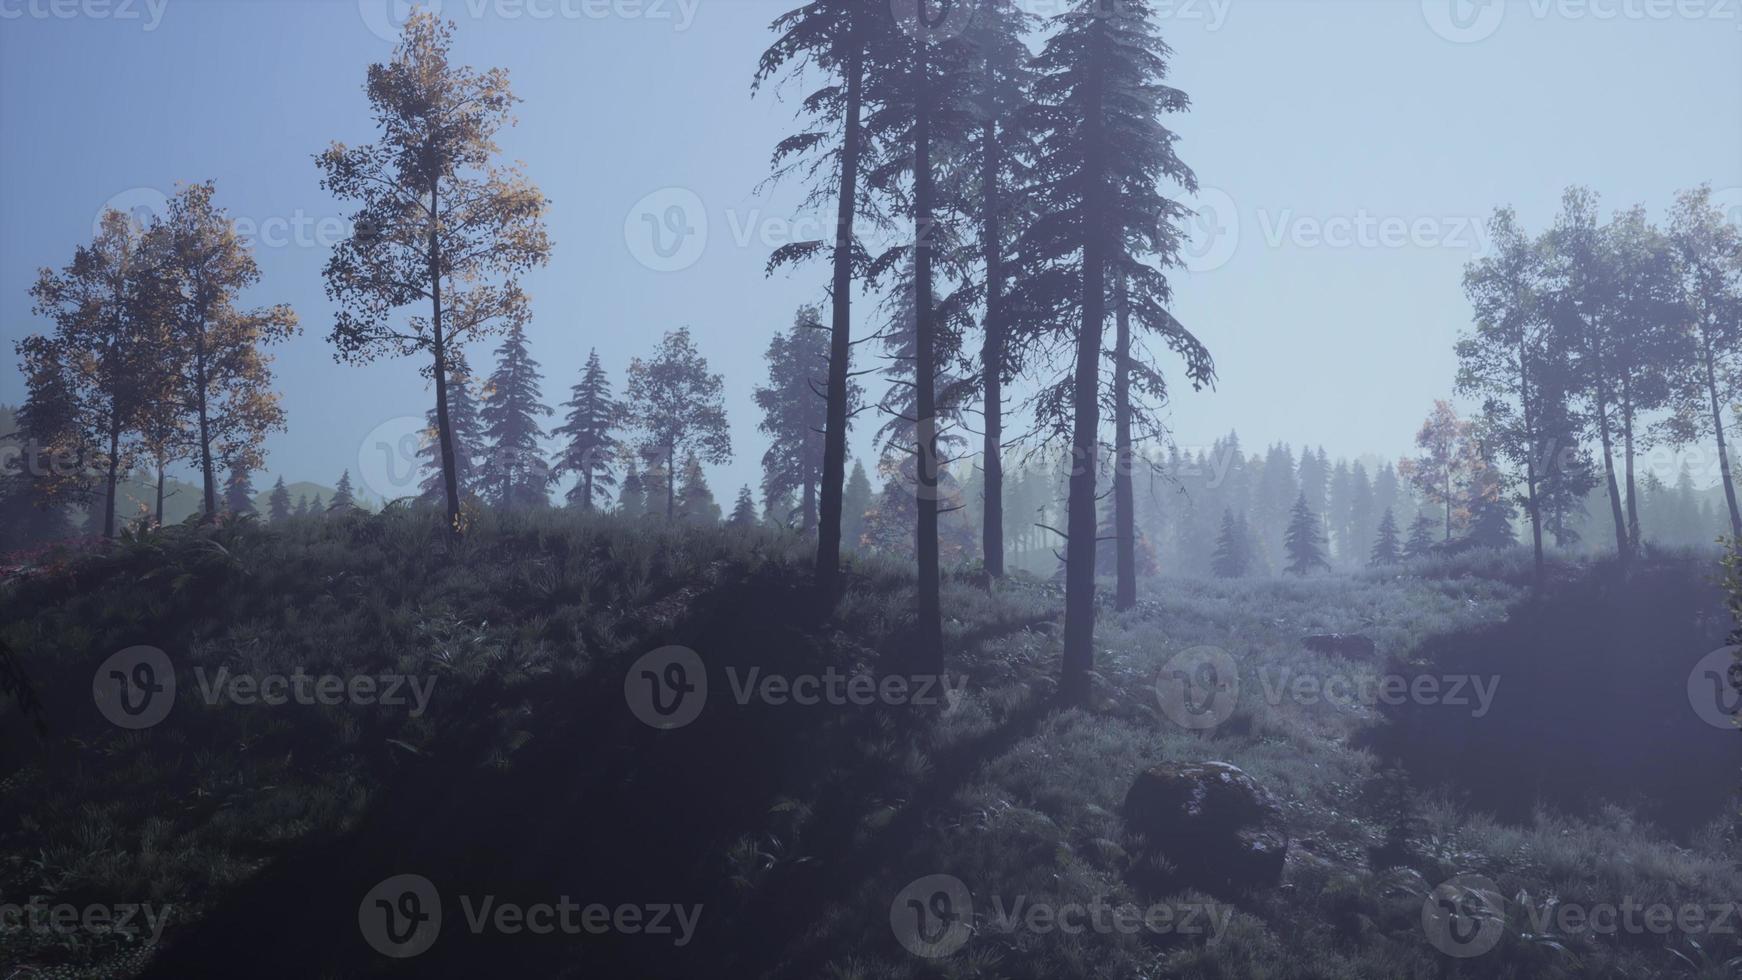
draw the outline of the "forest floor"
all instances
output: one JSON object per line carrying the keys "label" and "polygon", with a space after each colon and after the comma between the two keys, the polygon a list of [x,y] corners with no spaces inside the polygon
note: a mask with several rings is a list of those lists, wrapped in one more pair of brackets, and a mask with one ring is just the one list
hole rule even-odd
{"label": "forest floor", "polygon": [[[1488,553],[1380,574],[1230,581],[1146,579],[1137,609],[1100,614],[1094,706],[1061,711],[1054,703],[1062,596],[1052,582],[946,577],[944,603],[951,690],[886,689],[855,681],[904,648],[913,580],[895,563],[861,560],[833,617],[812,613],[806,542],[761,530],[675,528],[561,514],[495,519],[450,547],[433,515],[395,507],[380,515],[170,530],[122,541],[109,554],[49,564],[0,584],[0,635],[40,694],[49,734],[38,736],[9,699],[0,701],[0,980],[46,977],[760,976],[802,978],[1316,978],[1737,977],[1742,866],[1734,806],[1742,739],[1696,712],[1697,664],[1730,630],[1708,555],[1655,555],[1626,571],[1611,564],[1557,565],[1549,588],[1533,596],[1524,555]],[[1280,884],[1253,889],[1146,891],[1120,806],[1138,773],[1161,762],[1238,765],[1278,801],[1291,846]],[[129,716],[101,698],[111,668],[135,679],[139,645],[164,651],[176,683],[166,717]],[[426,932],[386,938],[404,958],[388,957],[370,926],[384,884],[406,874],[428,881]],[[638,682],[668,677],[681,646],[706,666],[708,697],[697,716],[652,714]],[[1236,666],[1238,678],[1208,725],[1157,691],[1205,658]],[[900,924],[943,880],[956,889],[959,931],[927,946]],[[1370,637],[1376,656],[1312,653],[1301,637],[1330,631]],[[1451,893],[1482,937],[1436,934],[1433,908]],[[251,684],[306,675],[312,696],[263,705]],[[578,927],[536,930],[568,905]]]}

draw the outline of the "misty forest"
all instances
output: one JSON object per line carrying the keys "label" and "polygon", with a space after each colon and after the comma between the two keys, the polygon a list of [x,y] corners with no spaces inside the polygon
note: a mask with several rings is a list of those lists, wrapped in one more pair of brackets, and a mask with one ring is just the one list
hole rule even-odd
{"label": "misty forest", "polygon": [[[0,979],[260,977],[1195,978],[1742,978],[1742,166],[1742,37],[1732,24],[1588,23],[1564,3],[1354,4],[1430,57],[1480,57],[1470,75],[1561,57],[1589,80],[1533,83],[1531,105],[1478,105],[1493,140],[1429,140],[1412,94],[1476,81],[1366,76],[1360,96],[1393,109],[1304,139],[1255,137],[1238,106],[1337,120],[1359,71],[1318,55],[1322,79],[1242,54],[1240,27],[1319,5],[1102,0],[770,0],[300,4],[0,3],[6,367],[0,364]],[[1387,203],[1342,231],[1433,262],[1393,276],[1360,257],[1215,203],[1263,173],[1323,220],[1326,185],[1358,197],[1372,165]],[[1408,203],[1464,168],[1470,248],[1433,248]],[[628,156],[692,102],[722,120],[654,173]],[[1639,72],[1693,110],[1605,106]],[[680,36],[689,73],[670,83],[653,52]],[[321,222],[273,224],[293,203],[325,208]],[[1214,236],[1246,215],[1242,252]],[[694,17],[685,35],[648,21]]]}

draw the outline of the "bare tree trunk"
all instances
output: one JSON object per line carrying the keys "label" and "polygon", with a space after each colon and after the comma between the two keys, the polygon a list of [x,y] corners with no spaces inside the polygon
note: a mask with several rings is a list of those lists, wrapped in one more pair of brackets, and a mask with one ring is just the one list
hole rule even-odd
{"label": "bare tree trunk", "polygon": [[1116,282],[1115,416],[1115,470],[1114,475],[1116,558],[1116,609],[1123,610],[1133,608],[1137,601],[1135,554],[1135,528],[1129,359],[1131,344],[1127,288],[1126,279],[1121,274]]}
{"label": "bare tree trunk", "polygon": [[115,516],[119,462],[119,445],[120,423],[118,411],[112,408],[104,512],[104,537],[111,539],[115,537]]}
{"label": "bare tree trunk", "polygon": [[1634,410],[1631,396],[1630,379],[1622,377],[1621,404],[1626,506],[1629,548],[1636,553],[1640,546],[1640,525],[1638,509],[1638,497],[1635,479],[1635,459],[1633,433]]}
{"label": "bare tree trunk", "polygon": [[1613,458],[1611,429],[1608,416],[1608,404],[1599,381],[1597,401],[1599,433],[1603,455],[1606,486],[1611,505],[1612,515],[1617,542],[1618,556],[1625,563],[1630,557],[1630,550],[1619,486],[1617,482]]}
{"label": "bare tree trunk", "polygon": [[914,670],[923,674],[940,674],[943,668],[938,527],[938,493],[939,469],[935,396],[936,362],[933,299],[933,176],[931,172],[931,112],[925,40],[916,43],[917,92],[915,110],[915,246],[914,260],[916,432],[917,444],[917,519],[916,524],[917,596]]}
{"label": "bare tree trunk", "polygon": [[437,418],[448,531],[450,535],[458,535],[461,530],[456,454],[449,412],[447,355],[443,330],[442,285],[438,228],[439,198],[436,186],[432,185],[430,224],[428,239],[428,266],[431,283],[432,311],[432,332],[437,402]]}
{"label": "bare tree trunk", "polygon": [[854,18],[850,15],[846,42],[844,128],[836,232],[833,256],[832,315],[819,531],[816,570],[819,595],[824,603],[832,606],[840,592],[840,561],[846,451],[847,405],[849,388],[848,367],[851,350],[851,304],[853,230],[857,199],[863,70]]}
{"label": "bare tree trunk", "polygon": [[217,519],[215,469],[211,447],[208,396],[208,384],[205,345],[205,327],[202,314],[202,321],[197,326],[195,332],[195,361],[196,407],[198,419],[202,477],[203,522],[210,523]]}
{"label": "bare tree trunk", "polygon": [[1103,200],[1105,173],[1102,79],[1101,58],[1090,58],[1091,77],[1084,140],[1092,156],[1083,162],[1088,178],[1083,205],[1085,235],[1082,256],[1082,315],[1076,347],[1072,464],[1069,480],[1066,553],[1066,586],[1064,636],[1060,695],[1066,704],[1087,705],[1090,699],[1095,609],[1096,490],[1099,425],[1098,377],[1105,306],[1106,225]]}
{"label": "bare tree trunk", "polygon": [[1535,583],[1540,587],[1545,579],[1545,560],[1542,522],[1536,470],[1537,435],[1530,386],[1531,373],[1529,368],[1528,339],[1521,333],[1519,346],[1520,368],[1519,388],[1521,408],[1525,430],[1526,450],[1527,505],[1532,527]]}
{"label": "bare tree trunk", "polygon": [[666,454],[666,469],[665,478],[667,502],[667,514],[668,522],[675,521],[675,485],[676,481],[675,460],[675,442],[668,442]]}
{"label": "bare tree trunk", "polygon": [[[982,180],[983,200],[982,244],[986,269],[984,333],[982,353],[982,378],[984,421],[983,458],[984,486],[982,544],[984,566],[989,576],[1000,579],[1005,573],[1005,559],[1003,502],[1002,435],[1002,372],[1005,353],[1003,289],[1002,234],[1000,217],[999,182],[1002,166],[996,113],[989,113],[983,128],[984,155]],[[994,91],[997,79],[993,60],[988,56],[985,64],[987,92]]]}
{"label": "bare tree trunk", "polygon": [[1739,509],[1734,477],[1729,461],[1722,404],[1719,399],[1715,373],[1715,357],[1708,328],[1701,331],[1706,385],[1710,401],[1723,487],[1729,514],[1733,542],[1742,548],[1742,513]]}
{"label": "bare tree trunk", "polygon": [[160,528],[163,524],[164,510],[164,499],[165,467],[160,459],[156,467],[155,496],[155,522]]}

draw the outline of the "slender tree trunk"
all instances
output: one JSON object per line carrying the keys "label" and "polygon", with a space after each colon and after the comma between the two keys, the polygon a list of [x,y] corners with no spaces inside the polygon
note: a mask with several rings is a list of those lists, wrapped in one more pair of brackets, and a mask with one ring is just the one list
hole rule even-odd
{"label": "slender tree trunk", "polygon": [[1634,410],[1629,379],[1622,377],[1621,401],[1626,507],[1629,547],[1636,554],[1640,545],[1640,525],[1638,509],[1638,497],[1635,479],[1635,459],[1633,433]]}
{"label": "slender tree trunk", "polygon": [[1067,527],[1065,620],[1060,695],[1066,704],[1087,705],[1090,699],[1095,609],[1095,556],[1097,531],[1096,492],[1099,415],[1098,384],[1105,305],[1106,225],[1103,200],[1105,179],[1102,58],[1090,58],[1090,84],[1084,141],[1089,153],[1083,164],[1087,178],[1084,200],[1084,246],[1082,252],[1082,315],[1076,347],[1072,464],[1069,480]]}
{"label": "slender tree trunk", "polygon": [[1715,371],[1715,356],[1709,330],[1703,327],[1701,333],[1706,386],[1710,401],[1722,481],[1731,525],[1732,541],[1742,548],[1742,509],[1739,509],[1734,477],[1729,461],[1722,405],[1718,395]]}
{"label": "slender tree trunk", "polygon": [[202,314],[202,322],[195,326],[195,356],[196,408],[198,420],[202,478],[203,522],[210,523],[217,520],[215,472],[211,443],[208,396],[208,384],[205,345],[205,328]]}
{"label": "slender tree trunk", "polygon": [[[1002,426],[1002,374],[1005,351],[1003,293],[1003,255],[999,187],[1002,165],[995,105],[988,105],[988,117],[983,128],[984,155],[982,180],[983,200],[982,242],[986,269],[984,333],[982,354],[984,425],[983,458],[984,484],[982,546],[984,566],[989,576],[1000,579],[1005,573],[1005,558],[1003,502],[1003,472],[1001,456]],[[995,90],[997,78],[993,60],[989,57],[985,60],[986,88],[989,94]]]}
{"label": "slender tree trunk", "polygon": [[918,673],[936,675],[943,670],[938,525],[938,492],[939,472],[935,394],[936,362],[933,299],[933,176],[931,172],[931,112],[926,41],[916,40],[915,163],[914,183],[915,231],[915,376],[917,431],[917,510],[916,533],[917,582],[917,615],[914,668]]}
{"label": "slender tree trunk", "polygon": [[666,455],[667,469],[665,476],[667,503],[667,513],[668,523],[675,520],[675,485],[676,481],[675,462],[675,442],[668,442]]}
{"label": "slender tree trunk", "polygon": [[1532,528],[1535,582],[1540,587],[1545,577],[1545,560],[1542,522],[1536,472],[1537,435],[1535,427],[1534,410],[1530,386],[1530,371],[1527,338],[1521,333],[1519,346],[1520,366],[1519,388],[1521,408],[1525,430],[1526,450],[1525,456],[1527,487],[1527,502]]}
{"label": "slender tree trunk", "polygon": [[439,196],[437,187],[432,184],[431,197],[430,230],[428,236],[428,272],[431,284],[432,310],[432,334],[437,402],[437,418],[448,533],[457,536],[461,530],[456,452],[449,411],[446,339],[443,334],[443,313],[439,231],[437,217],[439,213]]}
{"label": "slender tree trunk", "polygon": [[1133,608],[1137,601],[1135,546],[1135,528],[1129,360],[1131,345],[1127,284],[1122,274],[1116,281],[1115,420],[1115,470],[1114,475],[1116,558],[1116,609],[1123,610]]}
{"label": "slender tree trunk", "polygon": [[1597,400],[1599,434],[1604,463],[1604,475],[1612,512],[1619,558],[1624,562],[1630,558],[1630,549],[1620,491],[1616,477],[1613,455],[1611,429],[1608,416],[1608,403],[1599,381]]}
{"label": "slender tree trunk", "polygon": [[112,409],[111,418],[104,512],[104,537],[112,540],[115,536],[115,517],[119,462],[119,449],[120,419],[118,410]]}
{"label": "slender tree trunk", "polygon": [[164,499],[165,467],[160,459],[156,467],[155,496],[155,522],[160,528],[163,524],[164,510]]}
{"label": "slender tree trunk", "polygon": [[590,513],[594,510],[593,496],[594,476],[590,463],[583,471],[583,511]]}
{"label": "slender tree trunk", "polygon": [[833,257],[832,312],[824,450],[816,572],[820,599],[832,607],[840,592],[840,561],[846,450],[847,406],[849,386],[848,370],[851,348],[851,304],[853,230],[857,199],[863,70],[854,17],[850,15],[846,42],[844,127],[836,233]]}

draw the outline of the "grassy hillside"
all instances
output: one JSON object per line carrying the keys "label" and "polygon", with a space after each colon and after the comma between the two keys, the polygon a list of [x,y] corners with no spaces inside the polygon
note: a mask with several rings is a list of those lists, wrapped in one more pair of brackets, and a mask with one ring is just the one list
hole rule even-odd
{"label": "grassy hillside", "polygon": [[[1419,753],[1420,741],[1497,731],[1544,754],[1572,754],[1623,723],[1610,700],[1567,706],[1535,730],[1521,721],[1555,695],[1527,678],[1635,660],[1635,683],[1684,690],[1691,659],[1722,640],[1722,608],[1702,559],[1661,558],[1627,580],[1608,567],[1557,567],[1554,603],[1527,600],[1518,556],[1474,556],[1397,576],[1220,582],[1156,579],[1138,610],[1102,613],[1095,711],[1053,708],[1061,596],[1050,583],[946,581],[947,649],[966,686],[937,705],[799,704],[733,694],[751,669],[787,678],[875,671],[902,652],[912,585],[905,569],[870,561],[852,569],[850,597],[828,621],[809,613],[807,542],[795,536],[548,515],[494,519],[450,551],[434,515],[395,506],[388,513],[266,527],[172,528],[60,572],[0,585],[0,633],[40,691],[51,734],[39,739],[9,702],[0,706],[0,900],[171,905],[159,942],[91,934],[7,936],[0,971],[55,966],[74,976],[231,977],[534,976],[839,977],[1663,977],[1739,953],[1734,935],[1600,935],[1538,926],[1547,908],[1637,901],[1718,906],[1742,896],[1739,849],[1724,792],[1686,794],[1709,810],[1662,831],[1628,807],[1630,773],[1671,768],[1687,783],[1734,785],[1734,766],[1663,765],[1680,746],[1699,759],[1737,758],[1734,734],[1654,717],[1631,733],[1656,750],[1609,770],[1614,793],[1496,801],[1449,751]],[[1214,760],[1239,765],[1278,800],[1291,845],[1280,885],[1240,891],[1190,883],[1146,863],[1119,814],[1131,780],[1157,762]],[[693,935],[472,933],[461,896],[505,901],[701,905]],[[207,703],[200,675],[406,675],[428,686],[428,705]],[[397,961],[372,951],[359,929],[360,905],[378,883],[403,873],[427,877],[444,895],[444,928],[432,953]],[[140,731],[110,725],[93,700],[93,672],[111,654],[142,643],[165,651],[179,684],[169,717]],[[632,708],[641,657],[678,644],[706,664],[709,701],[693,723],[661,731]],[[1465,959],[1437,950],[1422,922],[1437,885],[1463,873],[1493,881],[1494,949]],[[961,947],[934,959],[905,948],[895,927],[914,884],[940,874],[960,880],[972,900]],[[1238,666],[1238,696],[1218,725],[1186,728],[1158,689],[1182,654],[1208,645]],[[1041,921],[1000,919],[1018,901],[1045,908],[1128,904],[1194,911],[1194,927],[1075,933]],[[1454,671],[1495,672],[1494,727],[1470,726],[1474,706],[1443,697],[1391,705],[1331,693]],[[1363,633],[1379,655],[1350,658],[1307,650],[1303,633]],[[1570,645],[1531,644],[1564,623],[1570,605],[1589,622]],[[1653,622],[1660,644],[1642,650],[1614,623]],[[1495,666],[1495,651],[1565,662]]]}

